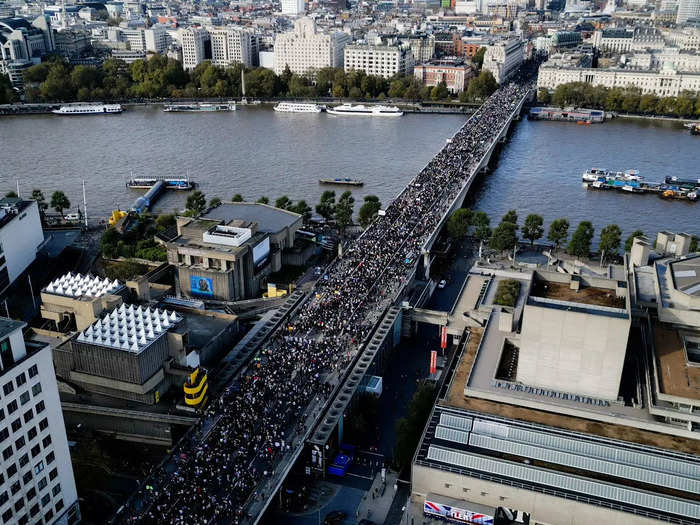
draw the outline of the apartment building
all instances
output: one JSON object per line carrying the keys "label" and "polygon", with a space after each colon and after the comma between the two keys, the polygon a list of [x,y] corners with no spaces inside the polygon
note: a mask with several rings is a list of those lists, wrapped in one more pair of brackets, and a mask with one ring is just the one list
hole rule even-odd
{"label": "apartment building", "polygon": [[257,64],[257,36],[250,31],[244,28],[232,26],[216,28],[212,27],[207,29],[210,36],[212,53],[212,64],[219,66],[227,66],[234,63],[240,63],[246,66],[252,66]]}
{"label": "apartment building", "polygon": [[511,39],[506,41],[489,46],[484,55],[483,69],[491,72],[496,80],[499,84],[508,80],[517,70],[522,63],[524,59],[522,41],[518,39]]}
{"label": "apartment building", "polygon": [[190,28],[184,28],[179,30],[179,37],[182,50],[182,58],[183,68],[187,70],[193,69],[199,64],[206,59],[206,48],[209,43],[209,33],[203,28],[192,27]]}
{"label": "apartment building", "polygon": [[304,17],[295,21],[294,28],[291,32],[281,34],[277,36],[274,46],[274,69],[277,74],[281,74],[288,65],[292,72],[300,74],[326,67],[342,67],[344,62],[344,47],[351,42],[351,37],[343,32],[325,33],[318,32],[314,19]]}
{"label": "apartment building", "polygon": [[410,47],[381,45],[346,45],[344,51],[344,67],[346,72],[353,70],[363,71],[367,74],[389,78],[397,74],[407,75],[413,73],[413,56]]}

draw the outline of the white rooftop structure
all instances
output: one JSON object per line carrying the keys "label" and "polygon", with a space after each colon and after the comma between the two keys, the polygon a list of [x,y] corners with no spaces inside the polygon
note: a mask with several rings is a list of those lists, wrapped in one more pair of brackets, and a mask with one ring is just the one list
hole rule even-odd
{"label": "white rooftop structure", "polygon": [[122,288],[123,284],[116,279],[111,281],[107,278],[103,279],[95,276],[69,272],[47,285],[43,292],[52,294],[78,298],[83,297],[100,297],[106,294],[115,292]]}
{"label": "white rooftop structure", "polygon": [[77,341],[122,350],[136,354],[140,353],[169,330],[180,322],[182,318],[179,314],[165,310],[122,304],[107,315],[94,323],[78,335]]}

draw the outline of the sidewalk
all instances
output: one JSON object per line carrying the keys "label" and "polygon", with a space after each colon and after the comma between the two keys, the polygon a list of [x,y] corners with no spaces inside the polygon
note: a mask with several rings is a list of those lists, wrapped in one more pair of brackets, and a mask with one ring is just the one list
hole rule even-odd
{"label": "sidewalk", "polygon": [[395,496],[396,492],[397,473],[387,470],[386,475],[386,481],[382,483],[381,472],[377,473],[373,481],[372,486],[363,498],[356,512],[356,519],[360,520],[364,518],[368,519],[378,524],[382,524],[385,522]]}

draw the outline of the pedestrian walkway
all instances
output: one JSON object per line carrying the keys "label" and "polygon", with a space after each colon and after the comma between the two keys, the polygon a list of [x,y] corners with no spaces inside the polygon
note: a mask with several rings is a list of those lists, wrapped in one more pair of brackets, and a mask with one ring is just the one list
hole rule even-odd
{"label": "pedestrian walkway", "polygon": [[387,470],[385,481],[382,480],[382,475],[381,471],[376,474],[370,489],[365,495],[357,510],[356,515],[356,520],[368,519],[378,524],[383,524],[386,520],[398,487],[396,485],[398,476],[395,472]]}

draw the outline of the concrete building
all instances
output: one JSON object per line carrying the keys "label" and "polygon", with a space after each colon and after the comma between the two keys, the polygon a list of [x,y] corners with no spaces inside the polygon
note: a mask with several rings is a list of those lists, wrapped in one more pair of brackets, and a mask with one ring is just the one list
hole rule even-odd
{"label": "concrete building", "polygon": [[435,86],[444,81],[450,93],[458,93],[466,89],[470,79],[474,74],[472,68],[465,63],[464,60],[458,59],[449,60],[445,59],[417,65],[414,68],[414,76],[420,80],[424,85],[431,86]]}
{"label": "concrete building", "polygon": [[111,54],[112,58],[124,61],[125,63],[130,64],[138,60],[144,60],[146,57],[146,52],[142,50],[141,51],[137,50],[112,49]]}
{"label": "concrete building", "polygon": [[700,0],[679,0],[676,21],[677,24],[683,24],[691,20],[700,20]]}
{"label": "concrete building", "polygon": [[54,33],[55,48],[56,52],[67,58],[76,58],[90,52],[92,48],[90,35],[87,31],[70,29],[64,29]]}
{"label": "concrete building", "polygon": [[229,27],[216,28],[212,27],[207,29],[211,39],[212,57],[212,64],[225,67],[234,63],[240,63],[246,66],[251,66],[257,63],[257,37],[250,31],[242,27],[228,26]]}
{"label": "concrete building", "polygon": [[209,34],[205,29],[193,27],[191,28],[184,28],[179,30],[179,38],[182,51],[182,58],[183,68],[187,70],[193,69],[199,64],[206,59],[206,47],[209,41]]}
{"label": "concrete building", "polygon": [[515,73],[522,63],[524,57],[523,52],[522,41],[518,39],[511,39],[507,41],[489,46],[485,53],[482,69],[491,72],[498,83],[500,84],[506,81]]}
{"label": "concrete building", "polygon": [[217,300],[234,301],[258,296],[269,274],[281,269],[283,250],[294,247],[295,231],[301,227],[302,219],[300,215],[263,204],[241,203],[224,203],[196,219],[178,218],[177,238],[168,243],[168,261],[177,268],[180,293],[188,297]]}
{"label": "concrete building", "polygon": [[18,17],[0,19],[0,61],[16,61],[37,59],[55,50],[54,37],[50,24],[44,16],[40,16],[31,21],[27,19]]}
{"label": "concrete building", "polygon": [[297,16],[305,13],[305,0],[281,0],[281,11],[283,15]]}
{"label": "concrete building", "polygon": [[145,50],[152,53],[165,54],[168,48],[169,43],[169,39],[166,27],[161,25],[155,25],[150,28],[144,30],[144,38]]}
{"label": "concrete building", "polygon": [[343,67],[345,45],[351,42],[351,37],[345,33],[337,32],[330,34],[318,32],[314,19],[305,17],[295,21],[293,32],[280,34],[276,38],[274,46],[275,72],[280,75],[288,66],[293,73],[303,74],[326,67]]}
{"label": "concrete building", "polygon": [[415,38],[415,37],[405,39],[400,38],[401,41],[407,43],[410,47],[415,63],[422,63],[430,61],[433,57],[435,53],[435,39],[433,35],[427,35],[429,36]]}
{"label": "concrete building", "polygon": [[43,243],[44,239],[37,201],[27,201],[15,198],[2,198],[0,202],[0,292],[2,292],[20,276],[35,259],[38,248]]}
{"label": "concrete building", "polygon": [[383,45],[346,45],[344,49],[344,68],[346,72],[353,70],[363,71],[368,75],[372,75],[390,78],[396,74],[409,75],[413,72],[414,64],[412,53],[410,47]]}
{"label": "concrete building", "polygon": [[662,49],[665,45],[663,35],[658,29],[651,27],[638,27],[633,29],[617,28],[613,28],[595,31],[592,37],[591,42],[595,48],[605,52],[616,53],[627,53],[631,51],[640,51],[650,49]]}
{"label": "concrete building", "polygon": [[2,480],[0,484],[0,515],[5,523],[18,523],[73,524],[81,520],[77,494],[50,347],[24,340],[23,331],[26,323],[0,318],[0,381],[3,391],[0,407],[3,421],[0,425],[0,437],[2,452]]}

